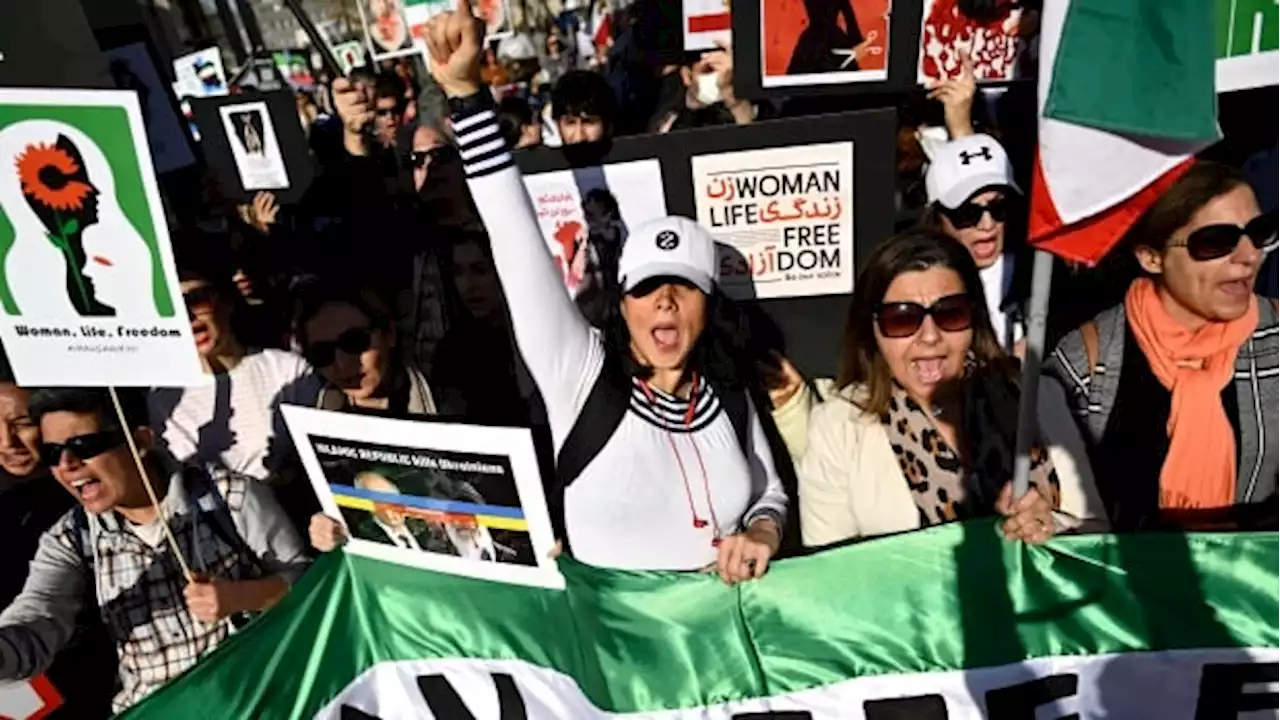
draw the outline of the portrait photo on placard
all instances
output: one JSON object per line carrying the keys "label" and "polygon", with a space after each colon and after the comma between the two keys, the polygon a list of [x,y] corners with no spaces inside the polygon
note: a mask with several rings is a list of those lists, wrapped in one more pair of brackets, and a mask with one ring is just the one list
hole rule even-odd
{"label": "portrait photo on placard", "polygon": [[405,11],[404,0],[358,0],[357,5],[360,12],[369,49],[375,61],[417,52]]}
{"label": "portrait photo on placard", "polygon": [[178,97],[214,97],[229,94],[228,83],[219,47],[215,46],[178,57],[173,61]]}
{"label": "portrait photo on placard", "polygon": [[19,382],[25,385],[58,385],[185,386],[203,381],[184,307],[137,95],[129,91],[0,90],[0,309],[0,338]]}
{"label": "portrait photo on placard", "polygon": [[287,169],[266,103],[259,101],[220,107],[219,111],[243,187],[247,190],[269,190],[287,188],[289,184]]}
{"label": "portrait photo on placard", "polygon": [[761,0],[760,40],[762,63],[761,84],[765,87],[835,84],[885,81],[888,77],[889,41],[891,0]]}
{"label": "portrait photo on placard", "polygon": [[512,34],[512,23],[508,0],[474,0],[473,6],[478,14],[484,19],[486,26],[486,40],[502,39]]}
{"label": "portrait photo on placard", "polygon": [[557,583],[553,564],[547,557],[551,549],[551,530],[528,429],[485,427],[385,419],[288,406],[283,415],[325,513],[344,527],[349,549],[383,559],[467,575],[535,584]]}
{"label": "portrait photo on placard", "polygon": [[974,17],[962,12],[960,0],[925,0],[921,26],[917,81],[921,84],[956,77],[962,70],[962,56],[967,56],[977,82],[998,82],[1014,80],[1020,73],[1020,59],[1027,45],[1026,31],[1033,28],[1023,22],[1026,11],[1014,3],[997,4],[987,13]]}

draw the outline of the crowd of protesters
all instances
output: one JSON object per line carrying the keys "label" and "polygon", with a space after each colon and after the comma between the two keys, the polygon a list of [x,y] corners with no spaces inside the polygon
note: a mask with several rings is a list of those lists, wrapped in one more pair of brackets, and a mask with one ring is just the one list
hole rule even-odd
{"label": "crowd of protesters", "polygon": [[724,296],[712,236],[688,218],[665,217],[619,232],[616,200],[606,192],[585,198],[591,237],[580,251],[588,280],[573,298],[542,235],[511,153],[534,147],[599,143],[621,135],[757,122],[814,108],[739,99],[733,93],[733,55],[727,47],[647,66],[626,13],[588,50],[578,29],[561,24],[485,47],[480,21],[464,6],[434,18],[426,30],[432,74],[404,63],[331,80],[318,106],[298,103],[319,173],[304,199],[285,206],[268,193],[235,207],[207,188],[196,217],[172,219],[175,254],[197,352],[212,382],[202,387],[118,391],[119,408],[106,390],[30,388],[0,381],[0,439],[6,560],[0,579],[0,679],[49,674],[79,718],[122,710],[184,672],[252,615],[273,606],[314,557],[344,543],[343,523],[322,514],[279,417],[282,403],[413,420],[435,415],[467,423],[532,427],[559,547],[584,562],[614,568],[717,572],[728,584],[760,577],[776,556],[967,519],[998,516],[1009,540],[1041,544],[1061,532],[1275,529],[1280,462],[1280,354],[1275,292],[1275,155],[1249,171],[1201,160],[1154,203],[1098,271],[1060,266],[1036,416],[1028,493],[1012,494],[1028,280],[1026,149],[1000,142],[1034,117],[994,113],[969,70],[901,101],[896,234],[860,262],[844,328],[830,328],[837,377],[809,377],[791,361],[767,315]]}

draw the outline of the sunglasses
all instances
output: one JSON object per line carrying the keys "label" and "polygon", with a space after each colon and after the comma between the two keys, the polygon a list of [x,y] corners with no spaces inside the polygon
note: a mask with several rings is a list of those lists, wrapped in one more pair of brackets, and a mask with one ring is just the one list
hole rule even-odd
{"label": "sunglasses", "polygon": [[407,166],[412,168],[421,169],[429,164],[435,164],[443,162],[452,155],[452,147],[445,145],[421,151],[415,150],[409,153],[405,160]]}
{"label": "sunglasses", "polygon": [[184,302],[187,308],[189,317],[193,317],[195,314],[211,312],[216,300],[216,292],[212,286],[201,286],[193,289],[183,294]]}
{"label": "sunglasses", "polygon": [[1255,248],[1263,251],[1274,249],[1277,244],[1277,213],[1273,212],[1256,217],[1243,227],[1230,224],[1218,224],[1202,227],[1189,234],[1185,242],[1179,243],[1170,243],[1171,247],[1186,247],[1189,255],[1196,261],[1206,261],[1221,258],[1231,254],[1237,246],[1241,237],[1247,237]]}
{"label": "sunglasses", "polygon": [[973,307],[969,297],[964,294],[956,294],[941,298],[927,308],[917,303],[907,302],[880,303],[876,309],[875,318],[881,335],[888,338],[908,338],[918,332],[927,316],[932,316],[939,329],[946,332],[959,332],[970,328],[972,324]]}
{"label": "sunglasses", "polygon": [[983,205],[968,201],[953,209],[944,206],[940,207],[942,213],[958,231],[977,226],[981,221],[984,214],[989,213],[994,222],[1001,223],[1005,221],[1008,213],[1008,200],[1003,197],[998,197]]}
{"label": "sunglasses", "polygon": [[397,113],[397,108],[391,107],[393,108],[374,108],[374,115],[378,117],[385,117],[392,116]]}
{"label": "sunglasses", "polygon": [[59,465],[65,452],[68,452],[81,461],[86,461],[122,445],[125,441],[124,432],[118,429],[113,429],[72,437],[64,443],[41,443],[39,447],[39,455],[42,462],[48,467],[55,467]]}
{"label": "sunglasses", "polygon": [[324,341],[312,343],[304,351],[303,355],[313,368],[320,369],[330,366],[335,360],[338,349],[351,356],[359,355],[368,350],[372,347],[374,327],[368,328],[353,328],[342,333],[333,341]]}

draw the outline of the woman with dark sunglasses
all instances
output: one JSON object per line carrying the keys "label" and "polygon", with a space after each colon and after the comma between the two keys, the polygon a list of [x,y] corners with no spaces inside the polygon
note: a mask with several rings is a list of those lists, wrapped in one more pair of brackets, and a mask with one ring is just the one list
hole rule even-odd
{"label": "woman with dark sunglasses", "polygon": [[[386,301],[373,290],[320,283],[304,289],[295,314],[295,337],[304,357],[325,382],[317,403],[318,408],[344,412],[362,412],[404,419],[437,414],[435,399],[425,376],[407,362],[399,350],[393,315]],[[312,546],[324,553],[344,541],[341,523],[317,512],[312,517],[308,528]]]}
{"label": "woman with dark sunglasses", "polygon": [[877,536],[994,514],[1006,517],[1003,526],[1006,536],[1037,544],[1100,513],[1084,451],[1061,394],[1046,393],[1039,405],[1040,439],[1032,447],[1031,489],[1019,499],[1011,495],[1019,396],[1015,363],[1002,352],[991,327],[978,272],[969,252],[959,243],[934,231],[914,230],[883,243],[872,255],[857,280],[847,322],[835,395],[810,413],[791,413],[790,423],[806,426],[781,428],[785,437],[805,437],[798,465],[801,529],[806,546],[819,547],[856,537]]}
{"label": "woman with dark sunglasses", "polygon": [[433,76],[448,95],[469,186],[487,228],[518,346],[544,399],[557,453],[557,474],[547,494],[553,524],[566,552],[591,565],[626,569],[716,570],[727,584],[762,576],[778,548],[787,502],[753,398],[748,393],[752,378],[732,321],[734,308],[717,287],[719,268],[713,237],[690,219],[666,216],[633,229],[621,251],[609,312],[601,330],[593,329],[575,307],[545,242],[521,175],[501,134],[491,95],[479,77],[479,47],[471,38],[483,36],[483,24],[464,2],[458,11],[436,15],[426,28]]}
{"label": "woman with dark sunglasses", "polygon": [[1123,531],[1276,527],[1277,476],[1280,472],[1278,355],[1277,316],[1274,302],[1254,295],[1253,289],[1266,252],[1276,247],[1276,214],[1262,214],[1253,193],[1238,170],[1211,162],[1194,165],[1157,200],[1131,230],[1126,244],[1143,272],[1128,288],[1123,301],[1064,337],[1048,360],[1046,371],[1070,396],[1080,428],[1088,443],[1099,488],[1113,527]]}
{"label": "woman with dark sunglasses", "polygon": [[1015,270],[1022,259],[1007,246],[1006,222],[1015,204],[1022,202],[1007,155],[1001,144],[989,135],[975,134],[935,146],[925,178],[929,204],[921,221],[921,227],[940,232],[960,242],[970,253],[978,269],[994,331],[1001,346],[1008,352],[1017,352],[1024,332],[1021,306],[1027,290],[1024,283],[1015,282]]}

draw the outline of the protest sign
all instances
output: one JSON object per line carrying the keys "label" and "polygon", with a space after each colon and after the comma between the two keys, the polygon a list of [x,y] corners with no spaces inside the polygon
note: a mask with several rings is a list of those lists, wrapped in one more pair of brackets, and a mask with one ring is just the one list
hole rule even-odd
{"label": "protest sign", "polygon": [[1216,65],[1216,88],[1219,93],[1251,88],[1277,85],[1280,81],[1280,8],[1274,0],[1216,0],[1214,4],[1217,58]]}
{"label": "protest sign", "polygon": [[486,23],[486,40],[498,40],[510,36],[513,32],[510,9],[507,0],[476,0],[473,5],[475,11]]}
{"label": "protest sign", "polygon": [[343,75],[350,74],[353,69],[359,67],[364,67],[366,63],[364,46],[355,40],[334,46],[333,51],[340,64]]}
{"label": "protest sign", "polygon": [[601,257],[616,257],[627,236],[628,228],[668,215],[663,186],[661,166],[657,160],[640,161],[525,175],[524,181],[550,252],[556,259],[568,290],[575,296],[594,274],[606,271],[599,265]]}
{"label": "protest sign", "polygon": [[10,720],[43,720],[63,705],[63,700],[54,686],[43,674],[29,680],[0,682],[0,717]]}
{"label": "protest sign", "polygon": [[295,445],[326,515],[341,520],[349,536],[349,552],[394,562],[472,577],[552,588],[563,587],[563,579],[548,556],[555,544],[529,430],[395,420],[295,407],[281,408]]}
{"label": "protest sign", "polygon": [[1181,719],[1274,717],[1277,706],[1277,540],[1276,533],[1164,534],[1058,536],[1043,547],[1006,541],[992,519],[945,525],[772,563],[764,578],[727,588],[714,574],[609,571],[562,560],[565,591],[491,585],[339,554],[323,557],[275,608],[176,681],[124,714],[124,720],[186,718],[238,720],[249,717],[385,720],[405,718],[644,718],[648,720],[740,720],[836,718],[858,720],[961,720],[1068,717]]}
{"label": "protest sign", "polygon": [[688,51],[701,51],[715,48],[717,42],[729,43],[731,36],[731,16],[729,0],[682,0],[682,26],[684,49]]}
{"label": "protest sign", "polygon": [[283,50],[272,52],[272,60],[281,75],[292,89],[308,91],[315,87],[315,79],[308,62],[308,52],[292,50]]}
{"label": "protest sign", "polygon": [[398,57],[419,52],[419,48],[415,44],[409,20],[406,16],[406,5],[417,4],[414,0],[359,0],[357,4],[365,32],[366,42],[374,61]]}
{"label": "protest sign", "polygon": [[1023,9],[1011,3],[989,20],[978,21],[961,14],[960,0],[925,0],[921,31],[917,82],[924,84],[931,80],[939,80],[957,76],[961,69],[960,54],[967,54],[972,64],[976,81],[981,82],[1009,81],[1017,78],[1018,62],[1025,45],[1020,36],[1020,27]]}
{"label": "protest sign", "polygon": [[205,157],[218,178],[224,194],[233,201],[248,202],[260,191],[272,191],[282,203],[292,203],[300,199],[312,180],[315,170],[305,135],[299,122],[293,92],[276,91],[267,93],[247,92],[236,95],[192,100],[192,106],[201,134]]}
{"label": "protest sign", "polygon": [[108,60],[108,67],[117,88],[136,93],[141,107],[149,145],[156,172],[162,174],[195,164],[196,156],[179,107],[171,93],[168,81],[162,75],[158,58],[144,29],[139,27],[98,34],[98,38]]}
{"label": "protest sign", "polygon": [[0,338],[20,384],[28,386],[188,386],[204,381],[182,299],[137,98],[131,91],[0,90],[0,307]]}
{"label": "protest sign", "polygon": [[227,79],[218,45],[178,57],[173,62],[174,72],[178,89],[177,93],[179,98],[199,98],[225,95],[229,92]]}
{"label": "protest sign", "polygon": [[733,0],[734,89],[739,98],[778,98],[801,95],[817,95],[901,91],[915,83],[921,12],[921,3],[895,3],[890,0]]}
{"label": "protest sign", "polygon": [[852,290],[855,271],[853,248],[854,187],[852,142],[841,142],[693,156],[691,163],[698,222],[710,230],[718,242],[721,289],[737,299],[789,297],[847,293]]}
{"label": "protest sign", "polygon": [[[856,262],[893,234],[894,211],[894,184],[883,180],[894,175],[895,147],[894,139],[895,113],[890,109],[761,122],[614,139],[608,147],[578,151],[585,146],[530,149],[513,155],[525,178],[551,173],[572,174],[574,187],[594,187],[586,181],[597,168],[657,161],[666,214],[699,218],[698,193],[705,190],[695,187],[692,157],[723,154],[733,158],[736,153],[782,147],[797,147],[850,142],[858,151],[852,156],[852,205],[841,206],[851,229],[849,233],[856,275]],[[788,357],[813,376],[833,376],[837,369],[838,347],[831,342],[831,327],[843,326],[848,310],[848,297],[836,294],[810,294],[759,299],[760,305],[785,333]],[[645,181],[653,189],[655,182],[639,176],[620,183],[609,181],[609,187],[621,202],[633,197],[643,200],[649,191],[637,184]],[[636,221],[624,211],[624,219],[629,226]],[[811,286],[798,288],[799,292],[818,292]],[[656,201],[647,201],[648,207],[656,207]]]}
{"label": "protest sign", "polygon": [[274,190],[288,187],[288,175],[269,112],[263,101],[221,106],[219,111],[226,137],[231,140],[230,144],[243,187],[247,190]]}

